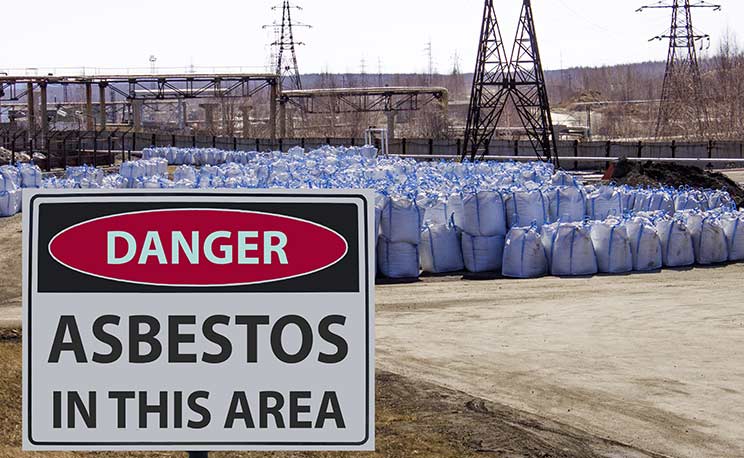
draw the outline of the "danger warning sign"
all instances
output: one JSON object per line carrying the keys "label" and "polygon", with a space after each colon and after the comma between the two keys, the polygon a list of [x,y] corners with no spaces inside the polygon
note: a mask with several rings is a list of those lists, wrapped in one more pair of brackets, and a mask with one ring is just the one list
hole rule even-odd
{"label": "danger warning sign", "polygon": [[35,450],[374,450],[374,258],[374,228],[373,197],[367,192],[258,192],[250,194],[220,191],[186,192],[63,192],[40,190],[24,194],[24,358],[23,405],[24,449]]}

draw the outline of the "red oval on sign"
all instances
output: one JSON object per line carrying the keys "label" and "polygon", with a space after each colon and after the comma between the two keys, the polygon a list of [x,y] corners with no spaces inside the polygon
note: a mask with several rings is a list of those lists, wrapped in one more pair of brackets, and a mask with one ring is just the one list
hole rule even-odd
{"label": "red oval on sign", "polygon": [[280,215],[248,211],[209,209],[173,209],[119,214],[92,220],[71,227],[57,234],[49,243],[50,256],[66,267],[93,276],[124,282],[162,286],[210,287],[247,285],[273,282],[307,275],[328,268],[343,259],[348,250],[348,244],[340,234],[328,228],[306,220]]}

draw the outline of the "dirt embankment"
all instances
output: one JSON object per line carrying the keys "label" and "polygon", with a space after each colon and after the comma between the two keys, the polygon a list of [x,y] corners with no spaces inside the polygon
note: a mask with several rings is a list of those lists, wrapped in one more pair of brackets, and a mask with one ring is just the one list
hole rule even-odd
{"label": "dirt embankment", "polygon": [[[625,457],[642,458],[652,456],[639,450],[595,437],[577,429],[470,396],[463,393],[385,372],[378,372],[376,379],[376,452],[360,454],[367,457],[468,458],[495,458],[499,457],[522,458],[578,458]],[[18,331],[0,333],[0,413],[4,420],[0,425],[0,456],[11,458],[27,456],[21,450],[21,348]],[[251,453],[222,452],[210,454],[216,458],[249,457],[298,458],[331,458],[358,457],[359,453],[336,452],[292,453]],[[136,457],[183,458],[185,453],[119,453],[106,452],[91,454],[68,452],[55,455],[70,458],[90,456],[104,458]]]}
{"label": "dirt embankment", "polygon": [[717,189],[728,191],[736,202],[739,208],[744,207],[744,190],[738,184],[722,173],[705,171],[697,167],[663,162],[631,162],[622,158],[615,167],[612,179],[616,184],[626,184],[632,186],[671,186],[675,187],[686,186],[697,188]]}

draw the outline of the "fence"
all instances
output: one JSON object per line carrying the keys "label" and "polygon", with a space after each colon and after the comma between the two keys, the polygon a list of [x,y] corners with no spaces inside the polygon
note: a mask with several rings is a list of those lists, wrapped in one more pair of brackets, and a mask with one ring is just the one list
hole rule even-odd
{"label": "fence", "polygon": [[[310,149],[324,145],[341,146],[363,145],[364,140],[357,138],[305,138],[277,139],[226,137],[198,135],[191,136],[159,133],[143,133],[130,130],[96,131],[55,131],[50,133],[46,145],[39,145],[38,135],[32,136],[25,130],[0,129],[0,145],[14,153],[24,151],[44,151],[48,159],[40,164],[46,170],[85,163],[98,166],[111,165],[120,160],[129,159],[133,154],[148,146],[166,146],[206,148],[210,147],[229,150],[260,151],[276,150],[287,151],[290,147],[299,146]],[[561,166],[568,169],[581,169],[594,170],[606,167],[607,162],[598,158],[627,157],[645,159],[715,159],[715,167],[727,167],[726,159],[744,161],[744,142],[710,140],[706,142],[594,142],[558,141],[558,156],[562,158]],[[392,154],[459,158],[463,150],[462,140],[409,139],[391,139],[389,145]],[[534,154],[531,144],[526,141],[497,140],[486,146],[486,155],[533,158]]]}

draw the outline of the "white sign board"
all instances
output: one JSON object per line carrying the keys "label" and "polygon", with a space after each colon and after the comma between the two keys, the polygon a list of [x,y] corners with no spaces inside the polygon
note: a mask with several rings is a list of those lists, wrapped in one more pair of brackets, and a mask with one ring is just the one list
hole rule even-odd
{"label": "white sign board", "polygon": [[23,442],[25,450],[374,450],[374,195],[366,191],[229,192],[40,190],[24,193],[23,346]]}

